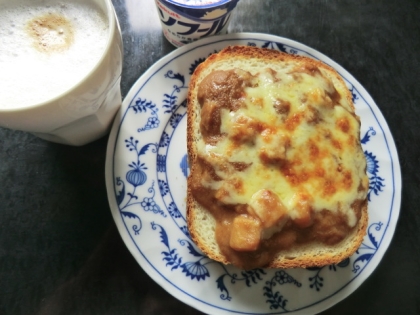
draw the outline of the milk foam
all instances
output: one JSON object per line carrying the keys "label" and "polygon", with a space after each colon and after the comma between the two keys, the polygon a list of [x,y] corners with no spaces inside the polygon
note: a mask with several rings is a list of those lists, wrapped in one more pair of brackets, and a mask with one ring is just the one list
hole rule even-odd
{"label": "milk foam", "polygon": [[[22,107],[43,102],[53,98],[70,89],[83,79],[94,67],[102,55],[106,46],[109,34],[108,23],[103,13],[82,1],[62,2],[51,0],[35,0],[20,1],[14,0],[0,6],[0,108],[11,108]],[[46,51],[37,49],[34,37],[28,31],[28,22],[49,14],[62,16],[70,23],[73,39],[65,49]],[[60,28],[57,32],[63,32]]]}

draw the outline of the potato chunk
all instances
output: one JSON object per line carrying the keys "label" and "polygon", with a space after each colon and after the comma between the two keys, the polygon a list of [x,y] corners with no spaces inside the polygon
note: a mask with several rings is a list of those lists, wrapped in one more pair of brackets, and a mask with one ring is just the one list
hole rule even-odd
{"label": "potato chunk", "polygon": [[273,133],[267,129],[262,133],[262,137],[264,141],[264,145],[260,148],[259,156],[262,163],[267,164],[271,164],[280,165],[284,162],[286,158],[286,154],[287,150],[290,145],[290,139],[286,135],[279,133]]}
{"label": "potato chunk", "polygon": [[260,243],[261,235],[261,224],[259,220],[247,215],[239,215],[233,220],[232,225],[231,233],[229,243],[231,248],[238,251],[255,251],[258,247]]}
{"label": "potato chunk", "polygon": [[234,116],[231,127],[229,133],[230,138],[235,142],[244,143],[248,142],[252,143],[260,131],[260,127],[258,121],[250,117],[240,114],[235,116]]}
{"label": "potato chunk", "polygon": [[302,191],[297,193],[293,196],[293,200],[295,204],[294,210],[296,214],[293,219],[294,223],[299,227],[304,228],[311,226],[313,223],[313,218],[314,212],[312,207],[313,199],[308,193]]}
{"label": "potato chunk", "polygon": [[251,198],[248,211],[250,214],[258,218],[261,222],[264,228],[269,228],[274,226],[278,226],[283,221],[287,218],[287,210],[286,208],[280,199],[275,193],[270,190],[266,189],[261,189],[254,194]]}

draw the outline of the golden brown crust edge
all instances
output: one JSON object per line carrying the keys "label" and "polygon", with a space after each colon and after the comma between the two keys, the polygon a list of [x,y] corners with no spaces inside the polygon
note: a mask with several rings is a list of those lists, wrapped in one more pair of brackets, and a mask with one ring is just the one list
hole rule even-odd
{"label": "golden brown crust edge", "polygon": [[[320,61],[296,55],[292,55],[274,50],[244,46],[229,46],[218,53],[210,56],[196,68],[190,82],[187,100],[188,107],[187,114],[187,147],[191,170],[192,171],[195,165],[194,161],[197,154],[194,144],[195,139],[194,130],[195,119],[198,112],[192,108],[196,92],[196,87],[199,83],[202,73],[208,66],[217,61],[227,58],[261,58],[267,61],[291,60],[304,63],[308,62],[327,71],[333,80],[338,82],[345,87],[346,86],[343,80],[334,69]],[[368,211],[367,200],[364,201],[361,211],[361,216],[351,235],[340,243],[332,247],[332,252],[321,256],[303,255],[292,259],[286,258],[281,253],[265,268],[302,268],[320,266],[339,263],[353,254],[360,246],[366,233],[368,221]],[[199,232],[194,229],[195,223],[200,206],[193,197],[190,188],[190,178],[187,178],[187,225],[192,239],[202,251],[207,256],[211,259],[218,261],[224,264],[231,264],[221,252],[215,252],[208,247],[206,245],[201,238]],[[350,103],[353,107],[352,96],[350,92],[347,88],[343,91]]]}

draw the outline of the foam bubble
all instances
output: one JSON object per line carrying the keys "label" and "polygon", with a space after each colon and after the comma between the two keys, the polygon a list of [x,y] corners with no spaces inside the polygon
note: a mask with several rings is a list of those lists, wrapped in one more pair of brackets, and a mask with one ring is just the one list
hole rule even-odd
{"label": "foam bubble", "polygon": [[[74,86],[86,76],[93,68],[101,57],[106,46],[109,34],[108,23],[103,13],[82,1],[60,2],[52,0],[36,1],[15,1],[0,6],[0,108],[7,108],[22,107],[46,101],[59,95]],[[31,22],[37,21],[48,16],[57,18],[53,24],[41,26],[37,24],[36,37],[31,30]],[[40,49],[39,43],[49,49]]]}

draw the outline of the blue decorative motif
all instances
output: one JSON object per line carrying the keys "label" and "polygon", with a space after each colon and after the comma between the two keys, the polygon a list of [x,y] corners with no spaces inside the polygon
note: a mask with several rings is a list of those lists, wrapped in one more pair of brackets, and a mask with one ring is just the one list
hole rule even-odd
{"label": "blue decorative motif", "polygon": [[133,233],[134,231],[135,235],[139,234],[140,231],[142,227],[142,223],[140,217],[131,212],[125,211],[120,211],[121,214],[125,217],[132,219],[136,219],[139,225],[135,224],[132,225]]}
{"label": "blue decorative motif", "polygon": [[186,178],[188,177],[189,171],[188,158],[187,154],[185,154],[180,163],[180,167],[183,173]]}
{"label": "blue decorative motif", "polygon": [[[146,154],[150,147],[153,154],[157,152],[157,144],[149,143],[143,146],[140,146],[140,142],[132,137],[125,140],[126,148],[131,152],[136,152],[136,160],[128,164],[129,169],[127,172],[125,177],[128,184],[132,186],[132,190],[128,192],[126,190],[127,188],[125,182],[119,177],[116,178],[116,185],[122,187],[116,197],[120,213],[125,217],[132,219],[136,219],[138,222],[131,227],[136,235],[140,232],[142,225],[140,217],[132,211],[127,211],[127,208],[138,205],[145,211],[149,211],[166,216],[154,200],[155,195],[154,184],[154,180],[148,190],[151,195],[140,200],[136,193],[137,188],[147,182],[147,175],[144,171],[148,169],[145,164],[141,162],[140,157]],[[122,203],[126,200],[125,204]]]}
{"label": "blue decorative motif", "polygon": [[208,57],[209,56],[214,53],[217,53],[218,51],[219,50],[214,50],[213,52],[209,54],[206,58],[199,58],[193,62],[189,68],[189,72],[187,72],[191,75],[193,74],[195,70],[198,66],[200,64],[205,61]]}
{"label": "blue decorative motif", "polygon": [[367,232],[370,244],[363,242],[356,253],[359,255],[353,263],[353,273],[357,273],[361,268],[360,264],[369,262],[378,249],[379,245],[375,237],[374,233],[381,231],[383,224],[382,222],[378,222],[372,224],[368,227]]}
{"label": "blue decorative motif", "polygon": [[200,279],[204,280],[205,278],[210,276],[210,275],[207,268],[198,261],[194,262],[188,262],[184,264],[181,266],[182,270],[186,275],[191,277],[193,281],[196,277],[199,282]]}
{"label": "blue decorative motif", "polygon": [[359,96],[358,96],[354,87],[353,85],[352,88],[350,90],[352,97],[352,99],[353,103],[357,102],[355,101],[359,99]]}
{"label": "blue decorative motif", "polygon": [[[160,121],[158,117],[158,109],[156,105],[151,101],[144,99],[138,98],[134,103],[129,106],[135,113],[145,113],[150,112],[150,117],[147,118],[146,124],[142,127],[137,129],[138,132],[154,129],[159,127]],[[165,114],[171,114],[178,106],[177,102],[178,98],[177,93],[186,88],[184,76],[178,73],[174,73],[170,70],[165,74],[165,78],[168,78],[180,81],[182,85],[174,85],[171,93],[169,94],[165,93],[164,96],[162,108],[163,108]],[[171,123],[176,125],[182,117],[171,116],[172,121]]]}
{"label": "blue decorative motif", "polygon": [[170,139],[169,135],[165,132],[163,132],[159,143],[159,147],[167,147],[169,145],[170,141]]}
{"label": "blue decorative motif", "polygon": [[281,295],[279,291],[274,292],[273,288],[278,284],[281,285],[289,283],[295,284],[297,287],[301,287],[303,285],[300,283],[287,273],[283,270],[278,270],[275,274],[271,280],[266,282],[266,286],[263,288],[264,292],[264,296],[268,298],[266,302],[270,304],[270,309],[274,309],[276,310],[280,308],[286,311],[286,305],[288,301]]}
{"label": "blue decorative motif", "polygon": [[200,64],[206,60],[206,58],[201,58],[197,59],[193,64],[192,63],[189,69],[189,74],[191,75],[193,74],[195,70],[198,66]]}
{"label": "blue decorative motif", "polygon": [[307,268],[307,270],[312,271],[316,271],[316,273],[313,277],[309,277],[310,285],[308,286],[312,289],[316,289],[316,291],[320,291],[324,284],[323,285],[324,278],[320,276],[321,271],[328,267],[329,271],[337,271],[337,266],[341,268],[347,267],[350,263],[350,259],[348,258],[341,262],[336,265],[331,265],[320,267],[311,267]]}
{"label": "blue decorative motif", "polygon": [[367,144],[365,143],[369,142],[371,136],[372,136],[376,135],[376,131],[372,128],[374,127],[370,127],[361,140],[362,145],[363,144]]}
{"label": "blue decorative motif", "polygon": [[182,88],[183,89],[186,89],[187,87],[185,84],[185,76],[178,73],[174,74],[172,70],[170,70],[165,74],[165,78],[168,78],[180,81],[182,85],[176,85],[176,83],[173,87],[173,91],[169,94],[165,93],[163,102],[164,104],[163,106],[165,110],[165,113],[173,113],[176,109],[178,106],[177,102],[178,98],[179,97],[175,94],[180,92]]}
{"label": "blue decorative motif", "polygon": [[367,172],[373,176],[369,176],[369,185],[368,198],[369,202],[371,199],[371,195],[372,191],[375,195],[378,195],[380,191],[381,192],[382,192],[384,178],[381,177],[377,175],[379,169],[379,165],[378,162],[373,154],[367,151],[364,152],[367,162]]}
{"label": "blue decorative motif", "polygon": [[[188,230],[185,227],[186,223],[185,219],[172,197],[171,190],[168,183],[167,172],[167,160],[169,145],[176,129],[181,121],[186,115],[186,99],[176,107],[163,130],[158,150],[157,163],[158,166],[157,173],[160,190],[161,195],[167,211],[178,227],[188,238],[189,236]],[[164,76],[171,79],[174,77],[168,76]]]}
{"label": "blue decorative motif", "polygon": [[181,213],[175,203],[176,202],[171,202],[168,208],[168,211],[172,217],[176,218],[180,218],[182,217]]}
{"label": "blue decorative motif", "polygon": [[[364,154],[366,158],[367,166],[367,173],[371,175],[369,178],[369,189],[367,197],[370,202],[371,198],[372,191],[375,195],[378,195],[380,191],[381,193],[384,186],[383,182],[386,180],[378,175],[379,169],[379,164],[374,154],[364,150]],[[376,131],[371,126],[361,140],[361,143],[364,144],[368,143],[370,141],[370,137],[376,135]]]}
{"label": "blue decorative motif", "polygon": [[191,238],[187,227],[186,225],[182,226],[181,225],[180,230],[189,238]]}
{"label": "blue decorative motif", "polygon": [[178,114],[174,114],[174,116],[173,114],[169,120],[169,124],[175,129],[181,120],[182,120],[183,116],[183,115]]}
{"label": "blue decorative motif", "polygon": [[228,272],[224,265],[218,263],[222,268],[224,272],[216,281],[217,283],[217,288],[223,293],[219,296],[223,300],[231,301],[232,297],[230,296],[229,291],[227,287],[224,282],[225,279],[230,280],[230,284],[234,284],[240,281],[243,281],[247,287],[251,287],[251,285],[263,280],[263,275],[267,275],[264,269],[257,269],[246,271],[241,271],[241,275],[240,278],[237,274]]}
{"label": "blue decorative motif", "polygon": [[169,187],[167,183],[168,182],[166,182],[162,180],[158,180],[159,190],[162,196],[166,196],[169,192]]}
{"label": "blue decorative motif", "polygon": [[190,254],[195,257],[199,257],[197,261],[184,263],[182,257],[177,253],[177,249],[170,246],[168,236],[164,228],[158,224],[152,222],[151,226],[153,230],[159,229],[161,241],[166,247],[168,251],[163,251],[162,254],[164,256],[163,260],[166,261],[166,266],[170,266],[172,271],[173,270],[180,268],[182,271],[184,273],[193,280],[195,279],[198,281],[203,280],[210,275],[206,266],[201,261],[209,259],[207,258],[195,250],[194,246],[189,241],[185,240],[181,240],[179,241],[182,246],[187,245]]}
{"label": "blue decorative motif", "polygon": [[166,172],[166,155],[159,155],[158,153],[157,158],[157,162],[156,160],[157,166],[157,171],[162,173]]}
{"label": "blue decorative motif", "polygon": [[140,98],[135,101],[134,106],[133,104],[129,106],[136,114],[139,113],[145,113],[149,111],[150,111],[151,115],[148,119],[146,125],[143,127],[138,129],[137,131],[139,132],[156,128],[158,127],[160,122],[157,115],[158,109],[156,105],[152,102],[151,101],[143,100]]}
{"label": "blue decorative motif", "polygon": [[145,164],[140,162],[140,156],[145,154],[149,148],[149,147],[154,146],[156,147],[156,145],[151,143],[147,144],[140,148],[138,146],[140,142],[132,137],[129,138],[131,139],[125,140],[126,146],[130,152],[135,150],[137,159],[133,162],[128,165],[131,170],[127,172],[126,177],[127,181],[136,188],[136,187],[144,184],[147,179],[147,174],[143,171],[148,169]]}
{"label": "blue decorative motif", "polygon": [[287,51],[285,45],[281,43],[269,41],[262,45],[262,48],[278,49],[280,51],[287,53]]}
{"label": "blue decorative motif", "polygon": [[127,172],[126,177],[127,181],[135,187],[139,186],[145,183],[147,177],[146,173],[142,170],[142,168],[147,169],[143,164],[138,165],[134,164],[135,165],[129,165],[129,166],[134,168],[134,169]]}
{"label": "blue decorative motif", "polygon": [[156,203],[154,200],[155,194],[154,186],[154,182],[152,182],[152,186],[147,191],[153,195],[150,197],[144,197],[141,203],[140,203],[142,207],[145,211],[150,211],[156,214],[160,214],[165,217],[166,216],[164,213]]}
{"label": "blue decorative motif", "polygon": [[[119,208],[121,214],[126,217],[132,219],[136,219],[138,222],[131,227],[136,235],[140,232],[142,225],[140,217],[134,213],[130,211],[124,210],[127,208],[134,205],[140,205],[144,211],[149,211],[158,214],[162,215],[163,217],[167,217],[164,213],[160,208],[154,201],[155,192],[153,187],[155,182],[152,182],[152,186],[147,191],[153,195],[150,197],[144,197],[142,201],[137,201],[138,197],[133,193],[126,193],[130,197],[125,205]],[[117,185],[124,185],[120,178],[117,178]]]}
{"label": "blue decorative motif", "polygon": [[120,177],[117,177],[116,180],[116,186],[122,186],[120,191],[117,191],[116,200],[118,207],[121,204],[125,196],[125,185],[123,181],[122,181]]}

